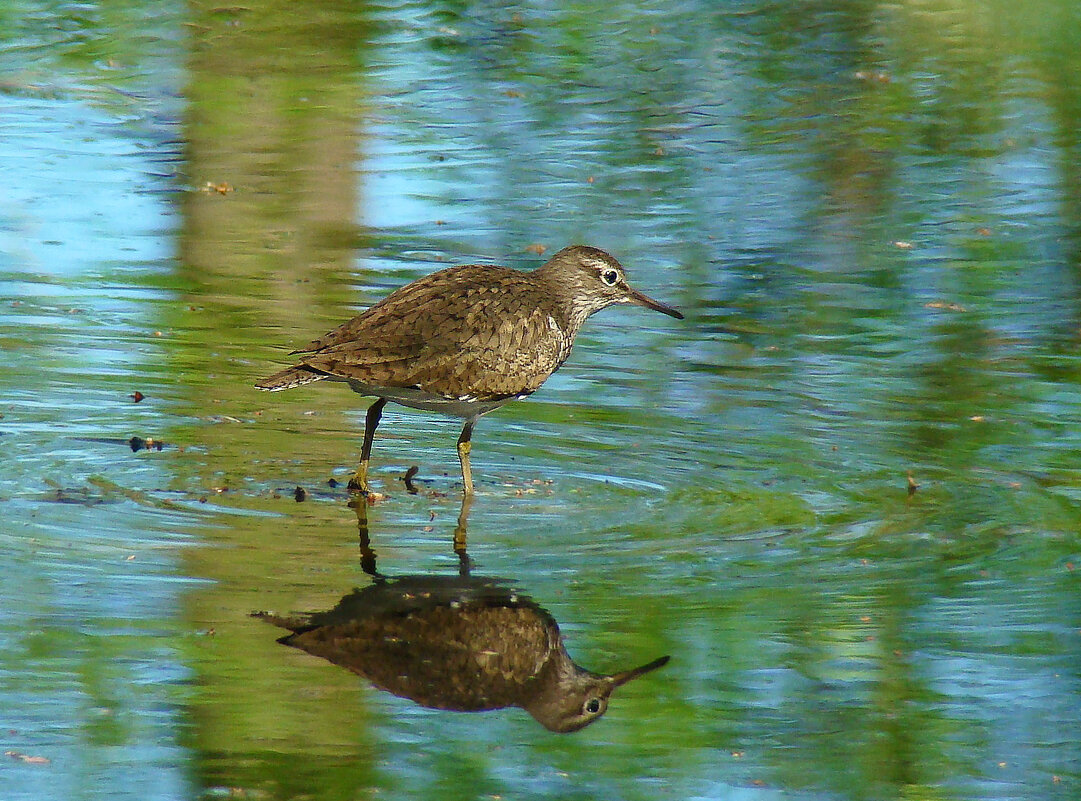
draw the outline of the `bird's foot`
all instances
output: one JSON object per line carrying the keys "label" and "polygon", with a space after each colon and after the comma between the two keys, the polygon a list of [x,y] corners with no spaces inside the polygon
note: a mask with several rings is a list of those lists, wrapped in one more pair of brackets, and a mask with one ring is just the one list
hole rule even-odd
{"label": "bird's foot", "polygon": [[350,503],[357,502],[365,502],[370,505],[378,502],[389,496],[371,489],[365,481],[363,484],[354,477],[347,485],[347,489],[351,497]]}

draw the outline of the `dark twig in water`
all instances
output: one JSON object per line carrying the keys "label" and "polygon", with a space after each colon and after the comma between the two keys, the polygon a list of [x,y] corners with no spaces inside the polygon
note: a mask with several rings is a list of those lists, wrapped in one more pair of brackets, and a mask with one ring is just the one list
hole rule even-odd
{"label": "dark twig in water", "polygon": [[128,440],[128,444],[133,452],[137,452],[143,449],[161,451],[165,445],[163,441],[150,438],[144,438],[133,436]]}

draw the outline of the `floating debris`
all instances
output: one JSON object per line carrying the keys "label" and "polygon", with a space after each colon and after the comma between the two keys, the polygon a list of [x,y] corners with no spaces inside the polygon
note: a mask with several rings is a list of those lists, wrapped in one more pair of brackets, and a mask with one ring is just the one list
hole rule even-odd
{"label": "floating debris", "polygon": [[46,757],[29,755],[12,750],[6,750],[4,755],[14,760],[20,761],[29,764],[50,764],[51,760]]}
{"label": "floating debris", "polygon": [[165,445],[163,441],[150,438],[142,438],[137,436],[133,436],[128,440],[128,444],[133,452],[137,452],[144,449],[162,451]]}
{"label": "floating debris", "polygon": [[890,74],[882,70],[859,70],[854,73],[855,79],[863,82],[887,84],[891,82]]}
{"label": "floating debris", "polygon": [[949,303],[941,301],[932,301],[924,304],[924,307],[930,309],[945,310],[958,312],[962,312],[966,311],[965,307],[956,303]]}

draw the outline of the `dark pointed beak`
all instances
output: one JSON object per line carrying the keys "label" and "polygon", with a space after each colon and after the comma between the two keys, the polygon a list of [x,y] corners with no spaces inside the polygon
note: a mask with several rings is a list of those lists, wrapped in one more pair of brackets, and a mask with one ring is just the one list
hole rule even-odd
{"label": "dark pointed beak", "polygon": [[634,303],[641,306],[655,310],[678,319],[684,319],[684,315],[676,309],[653,299],[633,288],[628,286],[626,289],[627,302]]}
{"label": "dark pointed beak", "polygon": [[644,665],[634,668],[630,670],[615,674],[610,677],[613,687],[618,687],[632,680],[663,666],[670,660],[670,656],[666,655],[652,661]]}

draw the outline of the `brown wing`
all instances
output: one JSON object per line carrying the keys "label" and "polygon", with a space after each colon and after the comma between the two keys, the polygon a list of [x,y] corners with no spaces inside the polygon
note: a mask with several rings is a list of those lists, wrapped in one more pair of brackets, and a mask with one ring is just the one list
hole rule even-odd
{"label": "brown wing", "polygon": [[504,398],[534,392],[566,357],[570,346],[555,314],[556,304],[522,272],[494,266],[468,265],[438,272],[401,288],[376,305],[309,345],[299,365],[336,377],[351,379],[377,386],[416,387],[445,397],[487,399]]}
{"label": "brown wing", "polygon": [[361,345],[371,340],[385,339],[390,335],[398,335],[402,341],[417,345],[421,340],[409,336],[409,331],[402,328],[399,324],[420,306],[434,310],[446,306],[447,286],[461,284],[464,288],[477,283],[490,283],[499,279],[503,274],[516,272],[502,267],[479,265],[465,265],[445,269],[421,278],[398,289],[360,314],[294,352],[295,354],[312,353],[343,345]]}

